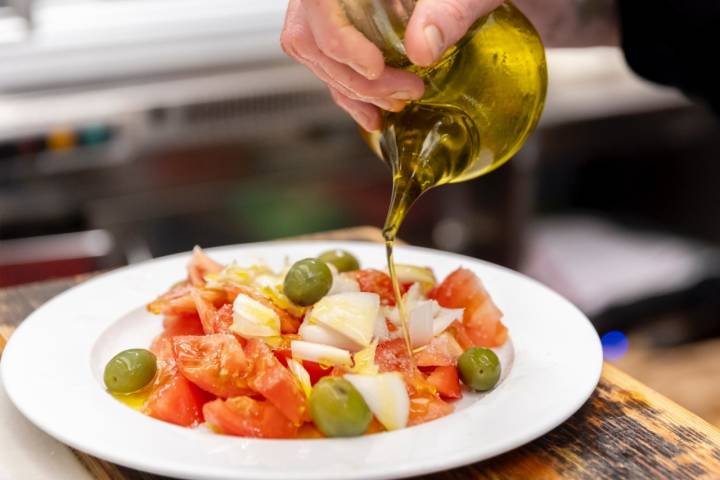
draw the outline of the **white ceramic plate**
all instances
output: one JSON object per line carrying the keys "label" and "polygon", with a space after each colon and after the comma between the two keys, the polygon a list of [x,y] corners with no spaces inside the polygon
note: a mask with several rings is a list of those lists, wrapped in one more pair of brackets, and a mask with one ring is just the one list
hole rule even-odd
{"label": "white ceramic plate", "polygon": [[[447,469],[492,457],[535,439],[563,422],[587,400],[599,380],[602,358],[599,339],[585,316],[568,302],[545,287],[513,271],[466,257],[421,248],[399,247],[397,262],[431,266],[440,279],[461,265],[478,273],[505,316],[515,350],[514,366],[494,391],[481,397],[467,394],[454,414],[426,424],[399,431],[349,439],[307,440],[257,440],[218,435],[201,430],[182,428],[149,418],[117,402],[104,391],[101,374],[106,361],[118,351],[133,347],[146,347],[161,328],[161,319],[145,313],[144,305],[182,276],[189,256],[185,254],[158,259],[105,274],[63,293],[36,310],[14,333],[2,358],[2,380],[13,403],[35,425],[66,444],[106,460],[137,469],[175,477],[217,479],[369,479],[405,477]],[[365,267],[384,268],[384,246],[375,244],[344,242],[290,242],[231,246],[207,251],[221,262],[253,257],[263,259],[279,270],[286,257],[293,260],[313,256],[329,248],[344,248],[353,252]]]}

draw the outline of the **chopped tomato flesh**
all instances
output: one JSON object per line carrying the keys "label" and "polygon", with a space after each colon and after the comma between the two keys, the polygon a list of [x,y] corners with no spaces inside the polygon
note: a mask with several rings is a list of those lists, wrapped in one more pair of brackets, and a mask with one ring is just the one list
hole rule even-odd
{"label": "chopped tomato flesh", "polygon": [[234,336],[226,334],[214,334],[199,336],[178,336],[173,338],[173,348],[179,370],[186,378],[204,390],[222,398],[244,395],[252,393],[249,383],[252,367],[251,363],[247,358],[240,343]]}
{"label": "chopped tomato flesh", "polygon": [[177,314],[175,315],[166,315],[163,322],[164,333],[171,337],[181,335],[202,335],[204,332],[202,324],[198,315],[196,314]]}
{"label": "chopped tomato flesh", "polygon": [[307,407],[307,398],[299,383],[291,372],[281,364],[279,360],[274,356],[269,348],[262,340],[250,339],[246,346],[246,353],[253,363],[254,369],[251,385],[254,389],[279,409],[293,424],[298,425],[309,419]]}
{"label": "chopped tomato flesh", "polygon": [[454,366],[441,366],[436,368],[427,378],[427,381],[435,387],[442,398],[458,399],[462,397],[462,393],[457,368]]}
{"label": "chopped tomato flesh", "polygon": [[188,281],[194,286],[202,286],[206,284],[205,276],[209,273],[215,273],[220,271],[224,268],[221,264],[213,260],[197,245],[193,250],[191,258],[187,268],[188,272]]}
{"label": "chopped tomato flesh", "polygon": [[214,427],[227,434],[245,437],[268,438],[292,438],[296,436],[298,428],[288,419],[269,401],[256,400],[246,396],[241,396],[224,400],[218,399],[204,405],[203,411],[206,421]]}
{"label": "chopped tomato flesh", "polygon": [[420,424],[448,415],[454,411],[453,406],[434,395],[429,394],[413,395],[410,400],[410,410],[408,422],[408,426]]}
{"label": "chopped tomato flesh", "polygon": [[465,328],[464,334],[473,346],[494,347],[502,345],[507,340],[507,329],[502,322],[502,313],[493,302],[480,280],[472,271],[461,268],[451,273],[437,288],[433,295],[440,305],[447,308],[464,308],[463,322],[462,323]]}
{"label": "chopped tomato flesh", "polygon": [[382,271],[371,269],[366,269],[353,272],[361,291],[366,292],[377,293],[380,297],[381,305],[394,306],[396,303],[392,283],[389,275]]}
{"label": "chopped tomato flesh", "polygon": [[155,388],[146,401],[143,411],[150,416],[163,421],[187,427],[197,425],[203,421],[202,408],[205,403],[214,397],[194,385],[178,372],[169,377],[166,381]]}

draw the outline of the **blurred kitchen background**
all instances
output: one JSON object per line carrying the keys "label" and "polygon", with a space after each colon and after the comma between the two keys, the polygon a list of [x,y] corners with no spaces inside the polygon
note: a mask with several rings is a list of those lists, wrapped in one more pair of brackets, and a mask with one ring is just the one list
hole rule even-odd
{"label": "blurred kitchen background", "polygon": [[[0,287],[111,268],[192,248],[263,240],[358,225],[382,225],[388,201],[390,181],[386,167],[365,148],[351,120],[332,104],[322,85],[281,53],[278,40],[286,2],[275,0],[0,0]],[[410,243],[464,253],[522,270],[567,296],[589,315],[603,336],[608,360],[720,426],[720,124],[705,108],[693,105],[676,92],[638,80],[628,71],[619,50],[603,49],[549,51],[551,85],[544,121],[521,153],[504,168],[478,181],[431,191],[415,208],[400,235]]]}

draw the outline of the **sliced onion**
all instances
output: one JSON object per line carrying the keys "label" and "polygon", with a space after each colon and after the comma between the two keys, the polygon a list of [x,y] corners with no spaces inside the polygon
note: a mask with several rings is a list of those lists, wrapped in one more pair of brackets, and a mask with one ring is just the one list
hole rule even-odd
{"label": "sliced onion", "polygon": [[359,350],[363,347],[347,337],[329,328],[319,324],[313,324],[306,321],[300,327],[298,332],[302,339],[309,342],[328,345],[353,352]]}
{"label": "sliced onion", "polygon": [[449,327],[455,320],[462,320],[464,312],[464,309],[451,309],[439,307],[439,312],[435,316],[433,323],[433,335],[439,335]]}
{"label": "sliced onion", "polygon": [[327,366],[334,365],[352,366],[350,351],[327,345],[303,341],[295,340],[291,342],[292,358],[311,361]]}
{"label": "sliced onion", "polygon": [[426,345],[432,340],[433,334],[433,319],[432,314],[433,310],[432,301],[424,301],[417,304],[412,310],[409,315],[409,330],[410,340],[413,348],[415,348]]}

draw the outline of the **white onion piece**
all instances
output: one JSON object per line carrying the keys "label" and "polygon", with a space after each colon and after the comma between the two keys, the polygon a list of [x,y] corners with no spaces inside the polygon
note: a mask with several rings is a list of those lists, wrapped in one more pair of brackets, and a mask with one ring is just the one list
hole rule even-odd
{"label": "white onion piece", "polygon": [[300,327],[298,332],[302,339],[309,342],[328,345],[353,352],[362,349],[363,347],[345,336],[329,328],[319,324],[312,324],[308,322],[304,322]]}
{"label": "white onion piece", "polygon": [[281,322],[279,316],[274,310],[251,298],[240,293],[236,298],[233,304],[233,322],[229,328],[232,332],[244,337],[274,337],[281,335]]}
{"label": "white onion piece", "polygon": [[389,431],[403,428],[407,425],[410,403],[406,387],[402,375],[396,372],[391,372],[375,375],[365,375],[347,374],[343,376],[356,388],[380,423]]}
{"label": "white onion piece", "polygon": [[410,312],[408,326],[411,344],[415,348],[426,345],[432,340],[433,334],[433,328],[434,324],[432,314],[432,301],[424,301],[417,304]]}
{"label": "white onion piece", "polygon": [[355,292],[359,292],[360,288],[358,282],[353,276],[342,273],[337,273],[335,270],[333,273],[333,282],[331,288],[327,294],[328,295],[333,295],[341,293]]}
{"label": "white onion piece", "polygon": [[364,347],[371,343],[374,329],[380,305],[379,295],[374,293],[358,292],[349,292],[324,297],[314,305],[309,318],[310,324],[321,324],[343,335]]}
{"label": "white onion piece", "polygon": [[384,312],[380,310],[377,317],[374,328],[373,334],[374,338],[381,340],[385,340],[390,338],[390,333],[388,329]]}
{"label": "white onion piece", "polygon": [[[449,309],[441,307],[440,308],[433,321],[433,335],[439,335],[449,327],[455,320],[462,320],[464,312],[464,309]],[[433,301],[433,303],[438,303]]]}
{"label": "white onion piece", "polygon": [[309,374],[302,364],[291,358],[287,360],[288,368],[291,372],[297,379],[303,391],[308,398],[311,394],[312,388],[311,380]]}
{"label": "white onion piece", "polygon": [[311,361],[324,365],[341,365],[348,366],[352,365],[350,352],[336,347],[303,341],[295,340],[291,342],[292,358]]}

